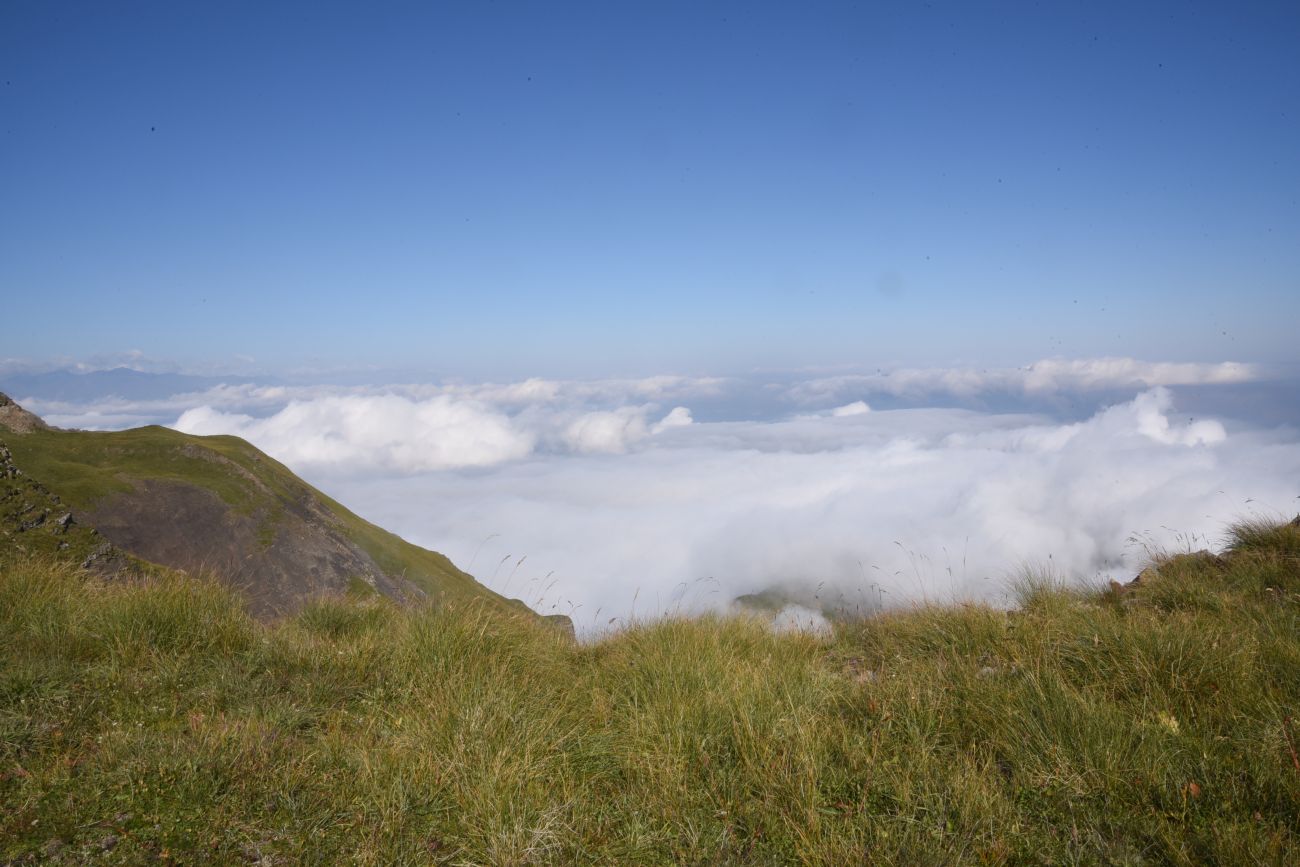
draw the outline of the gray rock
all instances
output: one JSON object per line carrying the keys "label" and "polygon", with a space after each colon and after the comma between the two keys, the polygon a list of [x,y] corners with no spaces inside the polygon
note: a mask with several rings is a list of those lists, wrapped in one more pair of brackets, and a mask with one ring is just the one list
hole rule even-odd
{"label": "gray rock", "polygon": [[96,561],[111,556],[114,547],[110,543],[104,542],[97,546],[86,558],[81,565],[82,568],[88,569],[95,565]]}
{"label": "gray rock", "polygon": [[5,429],[21,435],[35,431],[49,428],[39,417],[25,410],[6,395],[0,392],[0,429]]}
{"label": "gray rock", "polygon": [[19,526],[19,531],[21,532],[41,526],[45,521],[48,512],[43,511],[36,514],[35,516],[24,521]]}

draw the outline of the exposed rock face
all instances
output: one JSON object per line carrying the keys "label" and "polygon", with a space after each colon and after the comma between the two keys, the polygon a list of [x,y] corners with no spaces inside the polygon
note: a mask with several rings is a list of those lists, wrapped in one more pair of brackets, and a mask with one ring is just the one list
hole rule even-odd
{"label": "exposed rock face", "polygon": [[251,614],[262,619],[289,613],[312,597],[355,589],[358,581],[391,598],[414,601],[426,597],[413,583],[385,574],[366,553],[336,530],[330,516],[312,502],[295,503],[276,516],[260,511],[242,515],[210,490],[180,481],[144,479],[136,481],[133,490],[109,496],[88,511],[86,517],[111,543],[143,559],[195,574],[210,573],[246,594]]}
{"label": "exposed rock face", "polygon": [[37,416],[25,410],[5,394],[0,392],[0,428],[13,433],[23,434],[38,430],[48,429],[47,425]]}

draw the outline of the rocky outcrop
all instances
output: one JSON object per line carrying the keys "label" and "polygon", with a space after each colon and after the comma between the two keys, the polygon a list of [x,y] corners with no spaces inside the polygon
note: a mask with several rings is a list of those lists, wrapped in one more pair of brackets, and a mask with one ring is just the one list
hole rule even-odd
{"label": "rocky outcrop", "polygon": [[326,514],[309,502],[278,509],[259,508],[247,513],[233,508],[211,490],[184,482],[161,479],[136,479],[131,490],[105,497],[85,515],[107,540],[143,559],[194,574],[210,574],[243,592],[254,616],[265,619],[291,613],[312,597],[343,593],[363,587],[400,601],[417,601],[427,597],[415,584],[382,571],[372,558],[342,534]]}
{"label": "rocky outcrop", "polygon": [[5,394],[0,392],[0,429],[19,434],[24,434],[39,430],[48,429],[48,425],[37,416],[24,409]]}
{"label": "rocky outcrop", "polygon": [[110,542],[101,537],[97,530],[80,522],[59,496],[38,481],[25,474],[15,463],[10,448],[0,441],[0,560],[33,555],[52,555],[72,561],[103,577],[115,577],[130,564],[130,559]]}

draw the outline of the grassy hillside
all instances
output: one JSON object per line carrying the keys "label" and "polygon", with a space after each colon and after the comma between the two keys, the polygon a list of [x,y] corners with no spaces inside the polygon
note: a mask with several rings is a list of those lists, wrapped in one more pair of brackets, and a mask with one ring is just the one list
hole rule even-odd
{"label": "grassy hillside", "polygon": [[136,585],[98,584],[44,561],[8,567],[0,579],[0,858],[106,862],[447,863],[1300,863],[1300,527],[1239,527],[1226,557],[1174,556],[1136,586],[1093,594],[1027,581],[1020,609],[926,608],[840,625],[832,639],[773,634],[755,619],[672,620],[637,626],[590,645],[575,645],[550,630],[475,602],[433,610],[398,609],[375,597],[316,604],[274,628],[251,621],[231,594],[215,585],[172,578]]}
{"label": "grassy hillside", "polygon": [[[523,611],[522,603],[510,602],[486,589],[440,554],[416,546],[364,520],[298,478],[290,470],[240,438],[225,436],[193,436],[156,426],[116,432],[41,430],[4,437],[18,467],[56,493],[69,506],[90,514],[130,497],[142,480],[180,484],[213,492],[233,514],[253,523],[249,541],[264,551],[273,545],[295,516],[356,546],[386,574],[414,585],[434,600],[453,601],[483,598],[503,607]],[[231,535],[229,526],[211,526],[211,533]],[[152,489],[137,499],[157,498]],[[233,559],[248,559],[241,551]]]}

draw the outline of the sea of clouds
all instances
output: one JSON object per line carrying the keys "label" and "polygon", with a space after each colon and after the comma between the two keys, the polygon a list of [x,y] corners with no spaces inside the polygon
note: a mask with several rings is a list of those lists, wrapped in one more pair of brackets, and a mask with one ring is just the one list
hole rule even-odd
{"label": "sea of clouds", "polygon": [[1229,521],[1252,516],[1291,517],[1300,505],[1300,433],[1276,412],[1242,413],[1240,407],[1295,399],[1294,383],[1269,383],[1269,372],[1244,364],[1157,364],[1124,359],[1042,361],[1021,369],[972,368],[588,381],[528,380],[505,384],[425,383],[355,386],[238,384],[150,401],[103,400],[81,405],[31,403],[56,424],[109,428],[160,419],[185,432],[244,436],[367,519],[448,556],[490,586],[546,612],[566,612],[588,634],[636,617],[727,607],[736,597],[775,589],[799,605],[786,619],[824,607],[863,610],[922,601],[1006,600],[1009,580],[1028,565],[1080,583],[1132,577],[1152,550],[1217,546]]}

